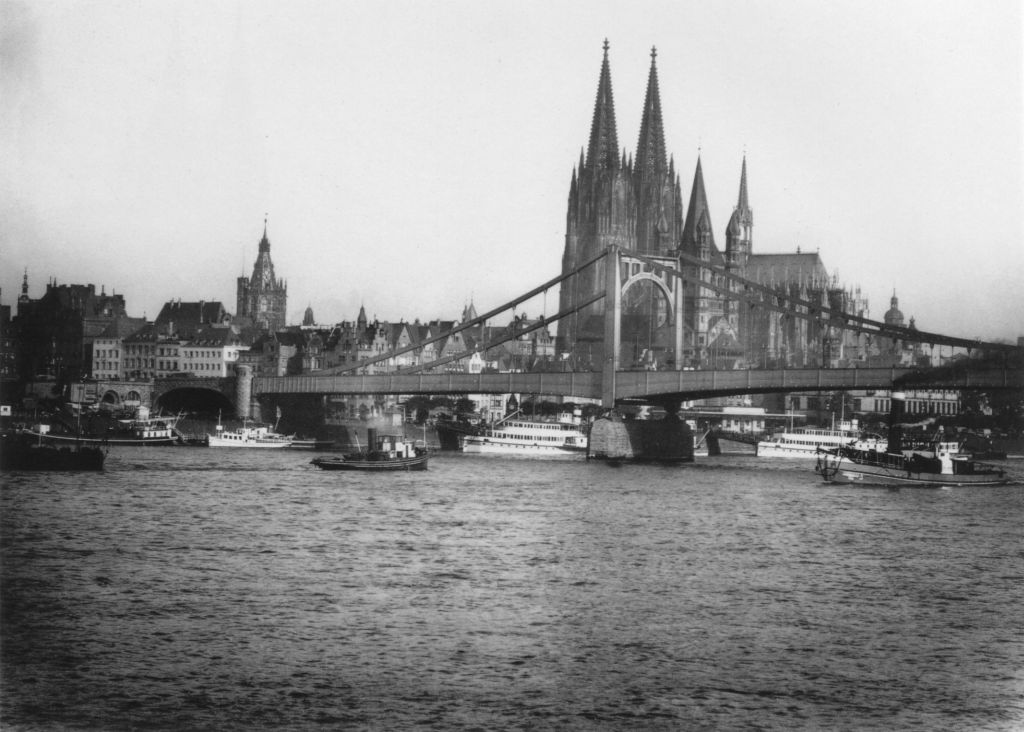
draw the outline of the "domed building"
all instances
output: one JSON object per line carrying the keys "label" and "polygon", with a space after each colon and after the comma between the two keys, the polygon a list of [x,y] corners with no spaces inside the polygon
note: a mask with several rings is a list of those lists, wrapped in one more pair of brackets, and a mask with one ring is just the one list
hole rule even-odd
{"label": "domed building", "polygon": [[900,327],[904,326],[904,317],[898,306],[898,299],[894,290],[890,302],[891,308],[884,314],[884,321],[886,325],[891,325]]}

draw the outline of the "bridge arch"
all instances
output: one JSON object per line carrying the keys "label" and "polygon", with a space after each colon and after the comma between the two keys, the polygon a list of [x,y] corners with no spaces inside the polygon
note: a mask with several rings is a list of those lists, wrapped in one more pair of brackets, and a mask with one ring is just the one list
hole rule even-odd
{"label": "bridge arch", "polygon": [[677,290],[679,286],[675,279],[665,277],[644,263],[623,256],[620,289],[621,304],[619,317],[620,323],[619,359],[625,368],[666,368],[676,360],[675,326],[681,322],[681,313],[677,312]]}
{"label": "bridge arch", "polygon": [[196,413],[209,416],[221,415],[226,418],[233,418],[236,414],[236,407],[232,400],[221,391],[210,386],[200,385],[193,386],[185,385],[179,385],[154,395],[153,404],[154,410],[175,413],[179,412]]}
{"label": "bridge arch", "polygon": [[649,282],[653,283],[653,289],[661,294],[666,310],[666,324],[671,324],[675,322],[675,314],[672,308],[673,290],[665,283],[664,279],[651,272],[645,271],[641,271],[630,276],[622,286],[622,295],[625,302],[632,290],[634,293],[641,282]]}

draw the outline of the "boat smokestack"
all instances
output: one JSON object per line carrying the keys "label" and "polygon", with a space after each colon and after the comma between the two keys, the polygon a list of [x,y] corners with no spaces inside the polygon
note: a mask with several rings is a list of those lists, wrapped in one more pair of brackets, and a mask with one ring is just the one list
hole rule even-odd
{"label": "boat smokestack", "polygon": [[889,421],[888,452],[893,453],[901,452],[902,446],[903,421],[905,417],[906,393],[894,391],[891,394]]}

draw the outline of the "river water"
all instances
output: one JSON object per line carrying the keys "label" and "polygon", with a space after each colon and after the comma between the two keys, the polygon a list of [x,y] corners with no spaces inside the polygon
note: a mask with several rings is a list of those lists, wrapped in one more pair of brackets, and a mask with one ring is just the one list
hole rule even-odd
{"label": "river water", "polygon": [[[500,729],[657,730],[681,729],[1024,730],[1024,487],[892,490],[823,485],[807,463],[724,456],[675,467],[537,461],[439,454],[425,473],[376,475],[322,472],[309,465],[312,453],[195,448],[114,448],[102,474],[4,475],[0,502],[2,726],[4,730]],[[1024,479],[1024,461],[1009,468]]]}

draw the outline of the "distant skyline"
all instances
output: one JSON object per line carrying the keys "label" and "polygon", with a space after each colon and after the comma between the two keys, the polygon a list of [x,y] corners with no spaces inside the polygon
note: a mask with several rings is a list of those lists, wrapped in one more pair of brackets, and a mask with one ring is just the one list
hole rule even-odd
{"label": "distant skyline", "polygon": [[[344,2],[0,2],[0,283],[3,304],[15,305],[26,267],[33,299],[44,294],[46,283],[87,284],[124,294],[130,314],[154,318],[166,300],[220,300],[234,313],[236,277],[251,274],[266,215],[276,275],[288,281],[288,322],[299,323],[308,304],[322,324],[355,319],[361,305],[379,319],[456,319],[470,299],[482,313],[560,273],[570,177],[589,135],[603,46],[607,37],[620,147],[635,152],[652,46],[656,48],[666,142],[687,202],[699,153],[718,247],[737,197],[741,162],[747,156],[754,253],[819,251],[828,270],[869,297],[872,317],[881,320],[895,288],[903,314],[925,330],[970,338],[1015,339],[1024,333],[1023,15],[1018,0],[975,2],[756,0],[724,2]],[[557,310],[557,290],[527,306],[530,316]]]}

